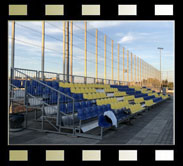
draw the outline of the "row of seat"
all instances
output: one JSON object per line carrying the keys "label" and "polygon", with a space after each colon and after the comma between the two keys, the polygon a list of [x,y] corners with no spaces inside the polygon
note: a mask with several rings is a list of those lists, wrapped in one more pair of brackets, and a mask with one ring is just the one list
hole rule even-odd
{"label": "row of seat", "polygon": [[149,107],[149,106],[153,106],[155,104],[152,99],[150,100],[145,101],[145,105]]}
{"label": "row of seat", "polygon": [[125,96],[126,94],[126,92],[122,92],[118,91],[116,92],[114,92],[114,96]]}
{"label": "row of seat", "polygon": [[134,100],[135,96],[134,95],[130,95],[128,96],[124,96],[123,100]]}
{"label": "row of seat", "polygon": [[115,110],[118,109],[124,108],[125,106],[129,105],[129,102],[127,101],[123,101],[121,102],[117,102],[109,104],[111,105],[111,109]]}
{"label": "row of seat", "polygon": [[159,96],[163,98],[161,99],[166,99],[170,96],[161,94]]}
{"label": "row of seat", "polygon": [[136,98],[145,97],[149,95],[147,94],[136,94],[135,97]]}
{"label": "row of seat", "polygon": [[117,92],[119,90],[116,88],[104,88],[104,91],[107,92]]}
{"label": "row of seat", "polygon": [[94,88],[77,88],[71,87],[70,90],[72,93],[92,93],[96,92],[96,89]]}
{"label": "row of seat", "polygon": [[162,101],[162,97],[158,97],[160,98],[155,98],[154,97],[153,102],[157,103],[161,101]]}
{"label": "row of seat", "polygon": [[97,105],[103,105],[117,102],[118,101],[117,98],[107,98],[103,99],[97,99],[96,102]]}
{"label": "row of seat", "polygon": [[89,100],[95,99],[106,98],[107,97],[105,93],[101,92],[96,92],[98,93],[93,93],[83,94],[83,98]]}
{"label": "row of seat", "polygon": [[106,84],[90,84],[76,83],[69,83],[59,82],[59,86],[61,87],[68,88],[74,87],[77,88],[81,87],[79,88],[90,88],[88,87],[93,88],[110,88],[110,85]]}
{"label": "row of seat", "polygon": [[72,104],[74,103],[66,103],[68,104],[61,103],[60,106],[60,111],[69,114],[67,113],[72,113],[73,111],[73,106],[74,106],[74,112],[78,112],[79,109],[88,108],[88,107],[92,107],[92,105],[93,105],[91,101],[83,101],[81,102],[75,102],[74,105]]}
{"label": "row of seat", "polygon": [[136,103],[140,103],[144,102],[144,98],[142,97],[138,98],[135,98],[134,101]]}
{"label": "row of seat", "polygon": [[96,105],[91,107],[86,107],[78,109],[78,119],[81,120],[86,120],[97,117],[101,115],[106,111],[110,110],[110,105],[107,105],[97,106]]}
{"label": "row of seat", "polygon": [[130,104],[125,107],[128,109],[130,109],[132,114],[136,113],[145,109],[140,105],[142,104]]}

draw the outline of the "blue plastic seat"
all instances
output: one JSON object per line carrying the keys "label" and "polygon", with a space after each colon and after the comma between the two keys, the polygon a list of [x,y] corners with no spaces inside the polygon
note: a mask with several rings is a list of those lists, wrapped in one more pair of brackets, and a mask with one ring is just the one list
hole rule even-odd
{"label": "blue plastic seat", "polygon": [[73,97],[71,96],[73,95],[69,92],[64,94],[68,95],[66,96],[65,97],[65,101],[66,103],[74,101],[70,98],[68,97],[67,96]]}
{"label": "blue plastic seat", "polygon": [[85,120],[86,118],[85,112],[84,108],[80,108],[79,110],[78,108],[78,115],[77,115],[79,120]]}
{"label": "blue plastic seat", "polygon": [[106,110],[110,110],[111,108],[110,104],[107,104],[106,106]]}
{"label": "blue plastic seat", "polygon": [[75,102],[74,104],[75,108],[76,113],[77,111],[77,110],[81,108],[81,104],[79,102]]}
{"label": "blue plastic seat", "polygon": [[40,86],[39,86],[35,88],[35,95],[38,96],[42,96],[43,94],[43,88]]}
{"label": "blue plastic seat", "polygon": [[35,94],[35,88],[31,86],[27,87],[27,93],[28,93],[34,96]]}
{"label": "blue plastic seat", "polygon": [[65,96],[64,95],[60,95],[60,100],[58,100],[62,103],[65,103]]}
{"label": "blue plastic seat", "polygon": [[55,87],[53,88],[58,89],[59,87],[59,83],[56,81],[52,81],[52,87]]}
{"label": "blue plastic seat", "polygon": [[60,104],[60,112],[62,112],[66,113],[66,111],[67,109],[65,104]]}
{"label": "blue plastic seat", "polygon": [[78,94],[79,101],[82,101],[83,99],[83,94]]}
{"label": "blue plastic seat", "polygon": [[97,112],[98,116],[102,114],[103,114],[103,107],[101,106],[97,106]]}
{"label": "blue plastic seat", "polygon": [[95,117],[98,116],[98,105],[97,107],[96,105],[92,107],[95,114]]}
{"label": "blue plastic seat", "polygon": [[92,102],[91,101],[87,101],[87,106],[90,107],[92,106]]}
{"label": "blue plastic seat", "polygon": [[56,104],[58,101],[57,102],[58,96],[56,92],[52,92],[54,93],[51,93],[50,98],[50,104]]}
{"label": "blue plastic seat", "polygon": [[64,93],[70,93],[70,88],[64,88]]}
{"label": "blue plastic seat", "polygon": [[63,92],[64,92],[64,88],[63,87],[60,87],[59,86],[58,91]]}
{"label": "blue plastic seat", "polygon": [[38,86],[38,82],[33,80],[32,80],[31,84],[33,87],[37,87]]}
{"label": "blue plastic seat", "polygon": [[111,123],[107,122],[104,116],[105,115],[100,115],[98,120],[98,124],[100,127],[107,128],[111,127],[113,125]]}
{"label": "blue plastic seat", "polygon": [[79,101],[79,95],[77,94],[72,94],[72,97],[76,100],[74,101]]}
{"label": "blue plastic seat", "polygon": [[72,113],[73,111],[73,103],[68,103],[67,106],[67,113]]}
{"label": "blue plastic seat", "polygon": [[23,87],[21,85],[21,81],[19,80],[12,80],[12,82],[11,83],[17,87],[19,88]]}
{"label": "blue plastic seat", "polygon": [[93,118],[97,116],[95,112],[95,111],[94,107],[91,107],[89,108],[90,112],[91,118]]}
{"label": "blue plastic seat", "polygon": [[92,116],[90,109],[91,108],[84,108],[85,113],[86,117],[86,119],[90,119]]}
{"label": "blue plastic seat", "polygon": [[81,107],[83,108],[87,107],[87,102],[83,101],[82,103],[81,101]]}
{"label": "blue plastic seat", "polygon": [[48,95],[51,93],[51,92],[50,88],[46,87],[45,87],[43,91],[43,94]]}
{"label": "blue plastic seat", "polygon": [[23,85],[22,85],[25,89],[25,82],[27,85],[27,87],[30,86],[30,81],[28,80],[23,80]]}
{"label": "blue plastic seat", "polygon": [[47,85],[52,87],[52,81],[46,81],[46,83]]}

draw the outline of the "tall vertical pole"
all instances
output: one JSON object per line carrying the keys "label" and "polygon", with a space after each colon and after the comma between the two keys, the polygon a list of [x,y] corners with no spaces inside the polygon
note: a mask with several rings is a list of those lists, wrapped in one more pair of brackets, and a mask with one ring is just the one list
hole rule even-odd
{"label": "tall vertical pole", "polygon": [[127,50],[127,80],[129,83],[129,50]]}
{"label": "tall vertical pole", "polygon": [[70,71],[71,75],[70,73],[71,77],[71,82],[73,82],[72,78],[73,72],[73,22],[71,21],[70,23],[71,27],[71,31],[70,36],[71,34],[70,38],[71,42],[70,40]]}
{"label": "tall vertical pole", "polygon": [[12,34],[11,49],[11,66],[12,70],[11,71],[11,79],[14,79],[14,71],[13,68],[14,70],[14,66],[15,58],[14,60],[15,54],[15,21],[12,21]]}
{"label": "tall vertical pole", "polygon": [[141,70],[141,63],[142,63],[140,58],[140,84],[141,82],[141,73],[142,75]]}
{"label": "tall vertical pole", "polygon": [[106,83],[106,35],[104,35],[104,83]]}
{"label": "tall vertical pole", "polygon": [[96,28],[96,81],[97,83],[98,75],[98,30]]}
{"label": "tall vertical pole", "polygon": [[87,76],[87,23],[85,20],[85,71],[84,69],[85,73],[85,80]]}
{"label": "tall vertical pole", "polygon": [[120,49],[120,45],[118,43],[118,81],[120,81],[119,75],[120,77],[119,73],[120,75],[119,70],[119,66],[120,60],[119,56],[120,52],[119,54]]}
{"label": "tall vertical pole", "polygon": [[162,78],[161,65],[161,48],[160,50],[160,87],[162,84],[162,80],[161,82]]}
{"label": "tall vertical pole", "polygon": [[161,91],[161,78],[162,80],[161,75],[161,50],[163,50],[163,48],[158,47],[158,48],[160,51],[160,93]]}
{"label": "tall vertical pole", "polygon": [[67,82],[69,82],[69,21],[67,21],[67,33],[66,31],[67,37],[67,41],[66,39],[67,47],[67,55],[66,53],[67,57],[66,56],[67,60]]}
{"label": "tall vertical pole", "polygon": [[139,59],[137,55],[137,80],[139,83]]}
{"label": "tall vertical pole", "polygon": [[44,56],[45,42],[45,21],[42,21],[42,53],[41,66],[42,76],[41,76],[44,81],[44,58],[45,54]]}
{"label": "tall vertical pole", "polygon": [[112,49],[111,47],[112,51],[112,56],[111,54],[112,58],[112,62],[110,63],[112,63],[111,67],[112,65],[112,82],[114,80],[113,73],[113,39],[112,41]]}
{"label": "tall vertical pole", "polygon": [[136,81],[136,55],[134,55],[134,75],[135,73],[134,77],[135,83]]}
{"label": "tall vertical pole", "polygon": [[63,80],[65,83],[65,21],[63,21]]}
{"label": "tall vertical pole", "polygon": [[142,71],[142,87],[143,85],[144,76],[143,72],[144,74],[144,70],[143,59],[141,63],[143,63],[141,65],[142,69],[141,73]]}
{"label": "tall vertical pole", "polygon": [[132,56],[133,56],[131,52],[131,82],[133,81],[133,74],[132,76],[133,70],[132,72],[133,68],[132,70],[132,63],[133,65],[132,61],[133,57]]}
{"label": "tall vertical pole", "polygon": [[125,48],[123,46],[123,81],[125,81],[125,60],[124,56]]}

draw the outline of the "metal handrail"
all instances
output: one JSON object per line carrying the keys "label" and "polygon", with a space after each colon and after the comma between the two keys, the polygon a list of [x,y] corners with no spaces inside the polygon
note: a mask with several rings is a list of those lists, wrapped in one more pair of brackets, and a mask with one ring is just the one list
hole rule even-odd
{"label": "metal handrail", "polygon": [[14,69],[23,70],[31,71],[38,72],[37,70],[29,69],[18,68],[14,68]]}
{"label": "metal handrail", "polygon": [[73,100],[74,100],[74,98],[68,95],[66,95],[66,94],[55,89],[50,86],[49,86],[46,84],[36,79],[32,78],[24,73],[22,73],[22,72],[17,70],[17,67],[16,69],[14,68],[15,71],[17,71],[22,74],[28,78],[30,78],[35,81],[47,87],[56,92],[69,98]]}
{"label": "metal handrail", "polygon": [[[76,77],[87,78],[96,79],[109,81],[120,82],[124,83],[128,83],[128,81],[122,81],[107,79],[102,78],[88,77],[77,75],[69,75],[69,77],[74,77],[72,76]],[[53,74],[59,75],[66,76],[66,74],[53,72],[43,71],[37,71],[39,73],[43,73],[41,72],[46,73],[50,74],[48,73]],[[16,69],[25,70],[32,71],[36,71],[36,70],[23,69],[19,68],[14,68]]]}

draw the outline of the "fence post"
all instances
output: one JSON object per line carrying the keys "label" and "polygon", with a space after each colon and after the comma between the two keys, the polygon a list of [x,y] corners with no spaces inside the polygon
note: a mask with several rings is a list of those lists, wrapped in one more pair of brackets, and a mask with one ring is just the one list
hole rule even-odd
{"label": "fence post", "polygon": [[133,68],[132,70],[132,63],[133,65],[132,61],[133,57],[132,56],[133,56],[131,52],[131,82],[133,81],[133,73],[132,75],[133,71],[132,72]]}
{"label": "fence post", "polygon": [[43,21],[42,24],[42,53],[41,66],[42,76],[41,77],[43,81],[44,79],[44,61],[45,53],[44,55],[45,43],[45,21]]}
{"label": "fence post", "polygon": [[113,75],[113,39],[112,42],[112,63],[111,61],[112,65],[112,82],[114,78]]}
{"label": "fence post", "polygon": [[67,47],[67,82],[69,82],[69,21],[67,21],[67,41],[66,39]]}
{"label": "fence post", "polygon": [[98,75],[98,30],[96,28],[96,81],[97,83]]}
{"label": "fence post", "polygon": [[134,68],[135,80],[135,84],[136,82],[136,55],[134,55]]}
{"label": "fence post", "polygon": [[139,83],[139,59],[137,55],[137,79]]}
{"label": "fence post", "polygon": [[140,83],[142,87],[141,73],[141,58],[140,60]]}
{"label": "fence post", "polygon": [[106,85],[106,35],[104,35],[104,82]]}
{"label": "fence post", "polygon": [[127,81],[129,84],[129,50],[127,50]]}
{"label": "fence post", "polygon": [[[15,21],[12,21],[12,34],[11,49],[11,68],[14,69],[14,63],[15,59],[14,61],[15,53]],[[11,70],[11,76],[13,80],[14,78],[14,70]]]}
{"label": "fence post", "polygon": [[72,81],[73,69],[73,23],[71,20],[71,34],[70,32],[71,36],[70,35],[71,39],[69,40],[71,40],[70,47],[70,71],[71,75],[70,73],[71,77],[71,82],[74,82]]}
{"label": "fence post", "polygon": [[124,61],[125,57],[124,59],[124,53],[125,49],[124,51],[125,48],[123,46],[123,81],[125,81],[125,59]]}
{"label": "fence post", "polygon": [[85,77],[87,77],[87,23],[85,20],[85,70],[84,68],[85,73]]}
{"label": "fence post", "polygon": [[119,64],[120,60],[119,57],[120,45],[118,43],[118,82],[120,80],[119,75],[120,74],[119,71]]}
{"label": "fence post", "polygon": [[65,21],[63,21],[63,82],[65,82]]}

